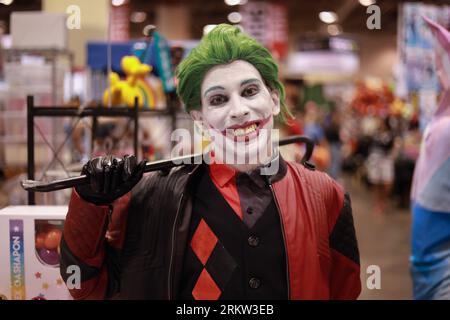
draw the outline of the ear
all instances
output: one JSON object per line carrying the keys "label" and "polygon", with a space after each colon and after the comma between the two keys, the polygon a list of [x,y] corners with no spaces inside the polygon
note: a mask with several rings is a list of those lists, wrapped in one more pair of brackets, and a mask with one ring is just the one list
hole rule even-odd
{"label": "ear", "polygon": [[278,115],[280,112],[280,95],[278,90],[274,89],[270,92],[273,103],[272,112],[274,116]]}
{"label": "ear", "polygon": [[191,110],[189,113],[195,125],[198,129],[204,133],[208,132],[207,124],[204,121],[203,117],[203,113],[199,110]]}
{"label": "ear", "polygon": [[203,116],[201,111],[197,110],[191,110],[189,113],[193,121],[203,121]]}

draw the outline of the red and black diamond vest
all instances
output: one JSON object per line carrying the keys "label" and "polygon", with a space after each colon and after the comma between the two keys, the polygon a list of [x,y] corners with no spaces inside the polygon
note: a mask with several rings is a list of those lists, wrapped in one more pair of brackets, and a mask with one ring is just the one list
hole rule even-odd
{"label": "red and black diamond vest", "polygon": [[245,299],[288,299],[286,257],[279,215],[273,200],[264,213],[252,228],[248,228],[236,214],[219,192],[210,178],[206,170],[202,176],[195,192],[192,214],[189,231],[189,239],[185,253],[181,279],[180,299],[210,300]]}

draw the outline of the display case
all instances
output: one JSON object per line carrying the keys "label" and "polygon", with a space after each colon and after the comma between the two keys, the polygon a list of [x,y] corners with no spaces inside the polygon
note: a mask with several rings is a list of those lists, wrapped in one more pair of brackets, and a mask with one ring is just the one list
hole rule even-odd
{"label": "display case", "polygon": [[60,250],[59,246],[68,206],[11,206],[0,210],[0,252],[2,252],[2,259],[0,259],[0,299],[20,300],[43,299],[61,300],[72,299],[60,274],[59,264],[60,256]]}

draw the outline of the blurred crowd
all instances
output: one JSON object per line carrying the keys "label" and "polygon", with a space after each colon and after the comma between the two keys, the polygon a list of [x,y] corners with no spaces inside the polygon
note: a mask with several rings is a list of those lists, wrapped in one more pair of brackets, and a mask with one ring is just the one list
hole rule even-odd
{"label": "blurred crowd", "polygon": [[[410,192],[415,164],[419,154],[421,137],[417,117],[413,114],[406,115],[397,108],[398,101],[394,100],[389,88],[382,86],[382,101],[369,101],[375,97],[370,97],[371,93],[363,92],[368,88],[363,84],[357,82],[351,100],[346,103],[340,97],[330,100],[305,97],[305,84],[300,80],[285,80],[287,103],[294,118],[280,125],[282,135],[303,134],[312,139],[315,145],[312,161],[318,170],[326,171],[333,178],[341,182],[345,175],[362,183],[373,195],[375,202],[374,212],[381,213],[387,211],[385,199],[389,197],[396,206],[402,208],[408,208],[410,200]],[[299,161],[303,154],[301,147],[288,153],[287,157]]]}

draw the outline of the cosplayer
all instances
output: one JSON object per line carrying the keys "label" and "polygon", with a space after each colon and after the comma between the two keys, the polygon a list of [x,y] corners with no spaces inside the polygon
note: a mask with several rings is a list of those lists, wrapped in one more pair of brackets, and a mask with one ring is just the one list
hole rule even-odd
{"label": "cosplayer", "polygon": [[[329,176],[300,164],[285,162],[277,152],[263,152],[267,156],[252,157],[271,144],[272,135],[257,139],[261,131],[273,129],[274,117],[286,115],[284,88],[278,79],[278,68],[267,49],[232,25],[220,25],[213,29],[178,67],[178,93],[194,120],[201,122],[202,128],[225,137],[224,141],[216,143],[211,164],[184,165],[165,172],[154,172],[143,177],[143,163],[137,163],[134,156],[119,158],[107,156],[90,160],[82,171],[90,177],[90,184],[76,187],[71,199],[61,245],[61,275],[66,280],[70,275],[65,273],[68,265],[79,265],[82,273],[81,288],[69,290],[75,299],[101,299],[105,298],[140,299],[356,299],[361,291],[359,257],[349,197]],[[256,163],[225,162],[220,148],[230,148],[233,157],[241,150],[232,146],[233,140],[244,140],[246,157],[257,159]],[[272,166],[279,169],[273,172],[261,170]]]}
{"label": "cosplayer", "polygon": [[412,234],[411,272],[413,281],[413,291],[415,299],[450,299],[450,33],[443,27],[426,18],[425,19],[435,39],[436,69],[442,88],[441,100],[432,118],[424,131],[420,154],[415,169],[412,190],[412,211],[413,215]]}

